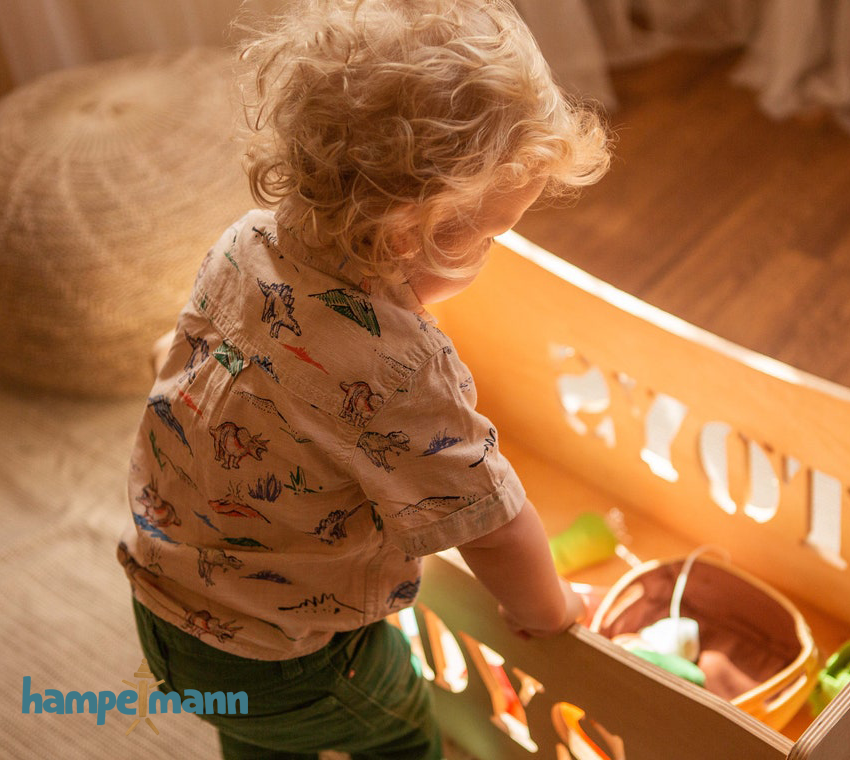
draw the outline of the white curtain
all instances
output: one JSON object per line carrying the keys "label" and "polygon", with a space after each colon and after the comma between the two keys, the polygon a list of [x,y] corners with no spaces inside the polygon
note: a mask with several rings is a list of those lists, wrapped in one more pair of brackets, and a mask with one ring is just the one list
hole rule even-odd
{"label": "white curtain", "polygon": [[[741,48],[742,56],[733,78],[754,89],[764,111],[777,119],[813,107],[830,108],[850,130],[850,0],[514,0],[517,7],[529,23],[558,78],[566,88],[600,100],[610,108],[617,106],[609,75],[611,67],[627,65],[678,47]],[[219,45],[234,41],[228,34],[228,24],[241,7],[271,13],[287,0],[36,0],[0,0],[0,50],[13,84],[20,84],[53,69],[139,52],[201,44]]]}

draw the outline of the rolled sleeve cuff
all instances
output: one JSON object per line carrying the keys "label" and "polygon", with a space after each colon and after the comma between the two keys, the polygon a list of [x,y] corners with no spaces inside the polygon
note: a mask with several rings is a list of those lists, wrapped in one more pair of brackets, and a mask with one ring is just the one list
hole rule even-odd
{"label": "rolled sleeve cuff", "polygon": [[485,497],[430,524],[399,533],[394,537],[396,542],[405,553],[415,556],[422,556],[434,553],[470,542],[490,533],[508,523],[518,515],[526,501],[526,493],[514,470],[511,467],[499,487]]}

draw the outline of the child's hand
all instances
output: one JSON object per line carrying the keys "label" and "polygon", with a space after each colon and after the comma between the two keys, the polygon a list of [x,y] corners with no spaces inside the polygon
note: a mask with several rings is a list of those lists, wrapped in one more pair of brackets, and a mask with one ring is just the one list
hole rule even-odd
{"label": "child's hand", "polygon": [[536,629],[525,626],[508,610],[503,606],[499,604],[499,613],[511,631],[523,639],[528,639],[532,637],[541,638],[558,634],[566,630],[575,623],[583,621],[587,615],[586,605],[582,597],[573,590],[567,581],[559,579],[565,605],[565,614],[561,625],[553,629]]}

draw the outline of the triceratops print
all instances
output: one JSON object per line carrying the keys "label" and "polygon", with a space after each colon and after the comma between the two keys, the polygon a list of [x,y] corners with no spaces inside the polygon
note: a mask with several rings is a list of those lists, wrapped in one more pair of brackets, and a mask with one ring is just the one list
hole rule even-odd
{"label": "triceratops print", "polygon": [[161,497],[157,489],[156,482],[152,479],[147,485],[143,487],[141,495],[136,497],[137,501],[145,507],[145,515],[149,523],[157,528],[167,527],[173,525],[180,526],[181,522],[173,505]]}
{"label": "triceratops print", "polygon": [[401,451],[409,451],[410,437],[401,431],[393,431],[385,435],[370,431],[361,434],[356,444],[367,456],[374,465],[390,472],[395,468],[388,463],[386,456],[388,451],[400,455]]}
{"label": "triceratops print", "polygon": [[227,421],[209,429],[214,441],[214,450],[215,460],[221,464],[224,469],[238,469],[241,460],[245,457],[250,456],[259,461],[268,449],[269,440],[262,439],[261,434],[252,435],[247,428],[239,426],[231,421]]}
{"label": "triceratops print", "polygon": [[236,557],[229,555],[221,549],[196,547],[199,553],[198,564],[199,575],[204,581],[206,586],[211,586],[215,584],[212,577],[213,570],[217,567],[221,567],[223,572],[232,569],[240,569],[244,563]]}
{"label": "triceratops print", "polygon": [[237,631],[241,630],[242,626],[234,626],[235,620],[224,622],[219,618],[212,615],[209,610],[191,610],[184,608],[185,613],[183,629],[195,637],[200,638],[204,635],[213,635],[220,643],[233,639]]}
{"label": "triceratops print", "polygon": [[263,322],[270,324],[270,337],[277,339],[281,327],[285,327],[297,336],[301,336],[301,328],[293,316],[294,308],[294,298],[291,285],[283,283],[266,283],[258,278],[257,282],[265,299],[261,318]]}
{"label": "triceratops print", "polygon": [[340,417],[349,422],[360,427],[365,426],[383,404],[385,400],[381,394],[374,393],[368,383],[360,381],[350,383],[342,382],[338,385],[345,393],[340,413]]}

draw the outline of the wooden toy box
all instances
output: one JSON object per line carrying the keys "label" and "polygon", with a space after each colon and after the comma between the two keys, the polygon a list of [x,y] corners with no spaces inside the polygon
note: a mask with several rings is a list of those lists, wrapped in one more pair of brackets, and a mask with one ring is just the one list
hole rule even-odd
{"label": "wooden toy box", "polygon": [[[847,507],[850,476],[850,391],[729,343],[606,285],[511,232],[499,239],[484,271],[468,291],[431,309],[475,376],[479,409],[494,421],[502,449],[513,463],[551,536],[563,531],[581,512],[621,509],[631,539],[627,548],[642,560],[685,555],[699,545],[710,544],[727,549],[733,565],[769,584],[792,600],[811,628],[822,659],[850,638],[850,518]],[[570,758],[564,734],[556,731],[551,712],[563,701],[587,713],[580,723],[597,741],[608,732],[621,740],[599,745],[609,754],[633,760],[842,760],[850,757],[850,689],[845,689],[815,721],[805,705],[780,733],[727,702],[632,655],[582,626],[551,640],[520,641],[506,630],[496,614],[496,601],[449,556],[429,557],[419,603],[402,621],[425,659],[425,672],[435,679],[437,707],[447,734],[480,760]],[[570,578],[609,587],[630,567],[617,557]],[[580,760],[601,756],[573,744],[572,755]],[[767,701],[766,710],[782,709],[781,693]],[[523,708],[507,709],[515,691]]]}

